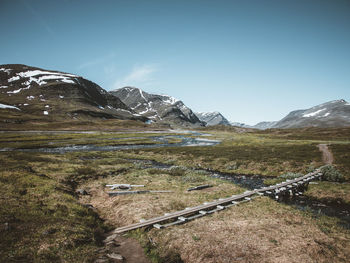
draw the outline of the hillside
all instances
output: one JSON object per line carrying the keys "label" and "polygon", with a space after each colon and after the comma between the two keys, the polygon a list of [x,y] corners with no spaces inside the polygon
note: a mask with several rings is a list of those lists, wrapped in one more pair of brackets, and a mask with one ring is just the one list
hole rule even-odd
{"label": "hillside", "polygon": [[310,108],[305,110],[298,110],[290,112],[288,115],[273,125],[271,128],[293,128],[316,127],[328,128],[331,127],[343,127],[350,126],[350,103],[344,100],[335,100],[333,101],[327,102]]}
{"label": "hillside", "polygon": [[146,121],[147,119],[137,114],[116,97],[110,94],[95,83],[76,75],[17,64],[10,64],[8,65],[0,65],[0,118],[3,122],[12,123],[10,122],[19,123],[36,120],[52,121],[75,120],[108,119],[137,120]]}

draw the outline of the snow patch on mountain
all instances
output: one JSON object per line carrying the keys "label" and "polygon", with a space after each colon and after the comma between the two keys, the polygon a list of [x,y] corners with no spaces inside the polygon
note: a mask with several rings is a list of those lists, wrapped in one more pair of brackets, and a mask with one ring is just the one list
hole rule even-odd
{"label": "snow patch on mountain", "polygon": [[171,96],[161,94],[163,95],[160,95],[164,98],[163,102],[168,104],[172,104],[170,105],[174,104],[179,101],[179,100]]}
{"label": "snow patch on mountain", "polygon": [[317,110],[317,111],[302,115],[304,116],[302,117],[310,117],[318,115],[319,113],[327,109],[324,108],[323,109]]}
{"label": "snow patch on mountain", "polygon": [[29,87],[25,88],[21,88],[13,91],[7,91],[8,94],[14,94],[18,93],[23,90],[29,89]]}
{"label": "snow patch on mountain", "polygon": [[324,103],[310,108],[305,110],[298,110],[290,112],[289,114],[275,124],[272,128],[291,128],[314,127],[343,127],[350,126],[350,107],[346,106],[350,103],[342,99],[340,100],[335,100]]}
{"label": "snow patch on mountain", "polygon": [[33,82],[39,85],[39,86],[43,85],[48,84],[48,81],[64,82],[65,83],[71,84],[75,84],[75,81],[71,78],[78,78],[79,76],[71,74],[64,73],[54,72],[39,70],[31,70],[27,71],[21,72],[16,73],[16,75],[8,79],[9,83],[20,80],[21,79],[25,79],[30,78],[23,83],[26,87],[19,90],[13,91],[7,93],[17,93],[21,91],[23,89],[29,89]]}
{"label": "snow patch on mountain", "polygon": [[14,106],[3,104],[0,103],[0,109],[8,109],[6,108],[11,109],[13,109],[20,110],[20,109]]}
{"label": "snow patch on mountain", "polygon": [[199,112],[195,113],[198,118],[202,121],[206,123],[206,126],[223,125],[231,126],[230,122],[219,112],[215,111],[213,112]]}
{"label": "snow patch on mountain", "polygon": [[8,75],[11,73],[11,69],[1,68],[0,67],[0,71],[6,72]]}
{"label": "snow patch on mountain", "polygon": [[194,113],[179,100],[171,96],[165,95],[151,94],[144,91],[138,88],[132,87],[125,87],[109,92],[113,95],[119,98],[124,103],[133,110],[137,113],[150,119],[154,121],[163,121],[169,123],[174,123],[182,125],[196,125],[198,126],[203,125]]}
{"label": "snow patch on mountain", "polygon": [[69,74],[65,73],[54,72],[39,70],[28,70],[30,71],[21,72],[17,73],[17,75],[23,78],[34,77],[32,76],[43,75],[55,75],[59,76],[74,77],[80,77],[78,76],[73,74]]}

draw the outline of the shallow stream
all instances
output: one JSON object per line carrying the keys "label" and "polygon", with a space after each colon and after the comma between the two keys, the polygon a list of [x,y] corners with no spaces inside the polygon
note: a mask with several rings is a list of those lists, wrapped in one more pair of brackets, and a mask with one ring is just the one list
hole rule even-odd
{"label": "shallow stream", "polygon": [[[315,216],[324,215],[341,219],[340,225],[350,230],[350,205],[340,201],[334,201],[313,199],[305,195],[300,195],[285,199],[280,202],[290,205],[299,210],[312,212]],[[225,180],[250,190],[257,189],[265,187],[264,180],[270,178],[265,176],[257,175],[246,175],[223,173],[209,169],[187,168],[185,169],[202,172],[212,177]],[[175,166],[158,162],[153,160],[130,159],[128,160],[138,165],[142,168],[170,169]]]}
{"label": "shallow stream", "polygon": [[[197,138],[189,137],[182,135],[162,135],[164,136],[159,136],[141,137],[151,139],[157,143],[152,144],[114,145],[103,146],[91,144],[77,145],[71,145],[59,147],[25,148],[0,148],[0,152],[11,151],[37,152],[52,153],[62,153],[80,151],[114,151],[119,150],[142,149],[150,148],[173,147],[203,146],[212,146],[216,145],[221,142],[217,140],[208,140],[210,139],[195,137]],[[168,141],[172,139],[180,139],[180,142],[172,143]],[[120,140],[126,138],[112,138],[109,140]],[[131,137],[127,139],[140,139],[140,137]],[[192,135],[198,136],[203,134],[196,133]]]}

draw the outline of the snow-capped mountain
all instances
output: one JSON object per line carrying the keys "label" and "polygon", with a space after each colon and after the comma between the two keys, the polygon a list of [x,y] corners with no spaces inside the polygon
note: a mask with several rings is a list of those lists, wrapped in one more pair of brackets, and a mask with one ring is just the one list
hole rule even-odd
{"label": "snow-capped mountain", "polygon": [[195,113],[198,118],[202,121],[206,123],[206,126],[222,125],[226,125],[229,126],[230,124],[230,123],[220,112],[214,111],[216,112],[197,112]]}
{"label": "snow-capped mountain", "polygon": [[135,113],[115,96],[113,96],[96,84],[77,75],[22,65],[14,64],[0,65],[0,118],[9,121],[13,121],[34,119],[55,120],[103,118],[132,119],[146,121],[147,119]]}
{"label": "snow-capped mountain", "polygon": [[256,124],[253,126],[250,127],[252,128],[259,129],[263,130],[272,128],[277,122],[278,121],[262,121],[264,122],[260,122]]}
{"label": "snow-capped mountain", "polygon": [[117,97],[130,108],[137,113],[150,119],[157,122],[161,122],[174,124],[184,126],[203,126],[203,124],[193,112],[190,108],[186,107],[183,102],[172,97],[167,95],[160,95],[147,93],[140,89],[132,87],[125,87],[109,92],[113,95]]}
{"label": "snow-capped mountain", "polygon": [[344,100],[335,100],[333,101],[327,102],[313,107],[305,110],[298,110],[290,112],[288,115],[273,125],[271,128],[291,128],[314,127],[341,127],[350,126],[350,103]]}

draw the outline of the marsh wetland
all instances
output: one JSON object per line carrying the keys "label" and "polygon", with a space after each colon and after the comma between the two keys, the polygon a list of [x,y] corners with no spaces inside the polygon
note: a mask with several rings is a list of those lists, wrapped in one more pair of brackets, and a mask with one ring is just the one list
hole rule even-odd
{"label": "marsh wetland", "polygon": [[[190,222],[186,224],[163,229],[137,230],[130,232],[126,238],[139,241],[149,262],[346,262],[350,255],[349,207],[350,203],[350,142],[349,129],[324,129],[322,137],[315,137],[316,132],[311,129],[257,132],[216,128],[184,133],[170,130],[144,132],[140,131],[116,132],[89,131],[85,132],[1,132],[0,149],[1,174],[0,179],[0,230],[1,262],[94,262],[106,248],[103,241],[113,229],[166,213],[175,211],[263,186],[280,182],[293,175],[306,173],[323,165],[322,155],[317,146],[322,143],[328,145],[334,156],[333,166],[342,174],[341,181],[316,181],[298,200],[281,202],[264,197]],[[109,197],[105,184],[120,183],[142,185],[151,190],[170,190],[172,193],[154,193]],[[187,188],[209,183],[212,187],[197,191],[188,192]],[[83,188],[87,194],[83,195],[76,192]]]}

